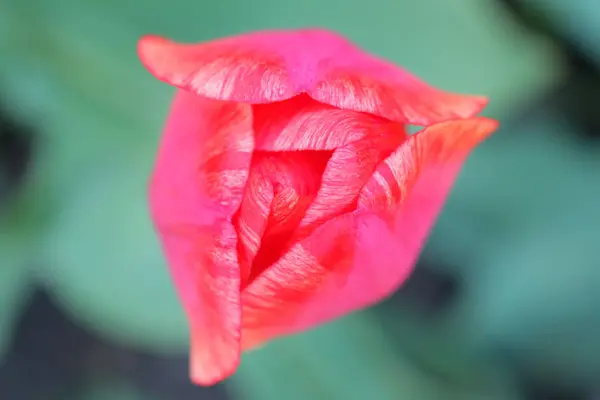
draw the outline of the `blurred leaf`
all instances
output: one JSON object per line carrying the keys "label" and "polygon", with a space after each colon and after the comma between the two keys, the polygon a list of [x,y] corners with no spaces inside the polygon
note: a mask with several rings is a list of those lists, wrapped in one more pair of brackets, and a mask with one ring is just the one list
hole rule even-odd
{"label": "blurred leaf", "polygon": [[512,238],[546,223],[548,219],[555,218],[556,213],[571,209],[574,201],[574,193],[581,193],[577,197],[589,198],[587,193],[597,178],[598,163],[595,147],[586,147],[574,140],[573,129],[558,110],[550,109],[545,115],[537,111],[518,123],[504,123],[502,128],[473,152],[464,167],[453,189],[448,202],[433,231],[423,256],[440,260],[459,269],[483,269],[488,254],[498,248],[505,250],[506,239]]}
{"label": "blurred leaf", "polygon": [[530,374],[566,383],[591,384],[600,372],[600,317],[595,306],[600,300],[597,289],[600,284],[600,259],[597,248],[600,231],[600,209],[597,204],[600,193],[600,160],[598,148],[575,141],[569,125],[557,109],[549,109],[530,115],[526,122],[508,125],[473,154],[455,188],[447,209],[429,243],[426,256],[447,262],[451,259],[466,281],[463,303],[457,311],[453,325],[475,351],[493,353],[528,370]]}
{"label": "blurred leaf", "polygon": [[24,304],[27,281],[27,277],[25,265],[15,262],[9,258],[10,254],[5,250],[4,234],[0,234],[0,239],[3,243],[0,243],[0,256],[3,260],[0,270],[0,363],[12,338],[14,325],[18,316],[17,313]]}
{"label": "blurred leaf", "polygon": [[473,381],[474,387],[453,384],[420,368],[410,359],[394,350],[398,348],[377,324],[376,320],[359,313],[305,333],[276,341],[243,357],[242,365],[232,380],[233,387],[242,399],[273,400],[285,397],[291,400],[311,398],[318,399],[357,399],[375,398],[383,400],[410,399],[429,400],[444,399],[467,400],[519,398],[509,386],[484,387],[485,383]]}
{"label": "blurred leaf", "polygon": [[39,227],[36,223],[32,202],[20,195],[13,203],[0,214],[0,355],[0,362],[13,336],[13,328],[18,318],[18,314],[26,302],[30,287],[30,273],[29,269],[34,259],[31,248],[32,240],[36,231]]}
{"label": "blurred leaf", "polygon": [[552,217],[546,224],[542,224],[512,240],[508,239],[503,252],[490,255],[487,272],[478,277],[472,298],[478,305],[470,308],[473,331],[486,341],[487,345],[505,352],[505,356],[536,377],[571,385],[594,385],[600,372],[600,316],[596,306],[600,301],[600,296],[597,289],[600,284],[600,257],[597,239],[600,235],[600,218],[596,200],[586,206],[580,202],[570,210]]}
{"label": "blurred leaf", "polygon": [[62,210],[46,236],[44,259],[47,263],[44,273],[58,297],[77,318],[86,322],[95,330],[118,340],[155,349],[182,349],[187,347],[187,330],[184,316],[178,302],[162,256],[161,250],[150,222],[146,206],[146,183],[151,160],[149,147],[140,145],[129,160],[124,157],[116,157],[104,163],[97,156],[96,161],[103,166],[102,170],[88,176],[89,180],[81,182],[69,198],[64,201]]}
{"label": "blurred leaf", "polygon": [[[131,33],[126,26],[115,24],[97,15],[75,12],[56,15],[35,25],[38,33],[30,49],[38,49],[36,56],[49,57],[43,65],[51,83],[50,90],[38,92],[38,98],[46,95],[46,111],[40,111],[42,125],[46,140],[40,152],[37,172],[34,177],[36,190],[46,201],[46,207],[52,218],[43,233],[42,274],[65,307],[81,321],[112,339],[156,350],[183,349],[187,347],[187,329],[184,317],[173,290],[161,252],[146,211],[146,187],[163,112],[147,112],[156,109],[166,110],[169,87],[155,82],[144,73],[135,56],[135,33],[129,42],[118,41],[119,34],[126,36]],[[47,20],[60,17],[74,17],[50,28]],[[108,24],[112,27],[108,32],[115,40],[113,45],[105,42]],[[91,27],[95,36],[81,35],[77,29],[85,30]],[[130,53],[125,62],[120,56],[125,52]],[[25,80],[29,70],[24,70],[20,80]],[[87,72],[73,74],[73,70]]]}
{"label": "blurred leaf", "polygon": [[559,0],[521,0],[524,4],[526,8],[534,14],[542,14],[551,21],[553,28],[570,40],[600,66],[600,3],[595,0],[572,0],[567,2]]}
{"label": "blurred leaf", "polygon": [[472,338],[461,329],[457,329],[452,323],[457,318],[451,314],[432,314],[416,311],[409,304],[393,298],[389,302],[385,302],[373,310],[382,321],[387,333],[394,338],[393,347],[400,352],[416,367],[428,373],[431,378],[443,382],[449,387],[463,391],[463,395],[456,395],[459,400],[468,395],[475,399],[479,398],[492,399],[501,398],[521,399],[517,386],[515,373],[504,364],[475,348],[470,342]]}

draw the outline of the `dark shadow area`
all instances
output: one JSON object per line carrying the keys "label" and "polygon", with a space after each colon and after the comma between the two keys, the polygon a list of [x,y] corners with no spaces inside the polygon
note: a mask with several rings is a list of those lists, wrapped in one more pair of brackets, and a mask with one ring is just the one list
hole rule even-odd
{"label": "dark shadow area", "polygon": [[451,308],[460,295],[460,280],[456,277],[450,274],[435,268],[425,261],[419,261],[411,275],[403,286],[386,302],[387,306],[408,307],[417,314],[432,316],[437,315]]}
{"label": "dark shadow area", "polygon": [[19,400],[60,400],[73,397],[73,387],[77,388],[79,383],[100,380],[124,380],[140,387],[146,393],[159,399],[196,400],[225,400],[229,398],[222,384],[208,389],[197,387],[191,384],[188,377],[187,356],[173,357],[160,357],[130,350],[124,347],[109,343],[87,332],[71,321],[54,303],[51,297],[39,289],[32,297],[26,311],[16,326],[15,338],[5,363],[0,368],[0,398]]}
{"label": "dark shadow area", "polygon": [[549,39],[559,48],[567,63],[567,77],[554,93],[550,93],[547,99],[542,99],[542,102],[549,102],[555,105],[563,111],[565,115],[573,125],[579,128],[576,132],[586,139],[595,141],[600,140],[600,112],[598,112],[598,99],[600,99],[600,71],[579,44],[571,40],[558,29],[552,23],[541,8],[537,8],[534,3],[521,0],[495,0],[501,10],[506,12],[526,31]]}
{"label": "dark shadow area", "polygon": [[33,130],[21,121],[19,121],[0,105],[0,208],[19,187],[23,183],[33,157],[35,143]]}

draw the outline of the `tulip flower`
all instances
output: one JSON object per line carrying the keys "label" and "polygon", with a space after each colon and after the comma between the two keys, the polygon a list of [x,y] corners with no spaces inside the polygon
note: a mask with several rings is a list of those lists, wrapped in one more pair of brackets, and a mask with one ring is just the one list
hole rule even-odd
{"label": "tulip flower", "polygon": [[[394,292],[408,278],[430,230],[461,167],[471,150],[498,127],[495,120],[476,116],[488,102],[485,97],[456,94],[436,89],[391,63],[369,54],[339,35],[322,29],[256,32],[197,44],[182,44],[151,35],[140,39],[138,52],[143,63],[156,78],[177,88],[159,148],[149,194],[151,214],[191,329],[190,370],[192,382],[209,386],[235,373],[241,353],[277,337],[297,333],[378,302]],[[419,133],[407,135],[407,124],[425,126]]]}

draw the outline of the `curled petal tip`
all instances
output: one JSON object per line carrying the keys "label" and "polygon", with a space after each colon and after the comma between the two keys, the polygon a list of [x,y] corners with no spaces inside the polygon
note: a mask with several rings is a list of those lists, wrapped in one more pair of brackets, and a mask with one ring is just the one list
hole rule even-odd
{"label": "curled petal tip", "polygon": [[[451,104],[455,109],[455,115],[449,118],[445,118],[446,122],[447,121],[451,121],[458,117],[462,119],[474,118],[485,109],[489,102],[489,97],[478,95],[465,95],[446,92],[449,97],[446,100],[447,104]],[[440,123],[445,119],[440,117]]]}
{"label": "curled petal tip", "polygon": [[472,129],[481,136],[482,141],[484,139],[498,129],[500,125],[499,121],[491,118],[485,117],[476,117],[468,120],[472,125]]}
{"label": "curled petal tip", "polygon": [[192,334],[192,339],[190,351],[189,369],[190,379],[194,384],[206,387],[215,385],[233,375],[239,366],[240,360],[240,355],[239,348],[231,348],[224,343],[222,345],[212,343],[210,348],[207,346],[207,342],[197,335]]}
{"label": "curled petal tip", "polygon": [[167,47],[173,44],[170,40],[157,35],[144,35],[139,40],[137,46],[137,52],[140,59],[145,68],[149,70],[154,75],[156,75],[156,63],[160,61],[162,55]]}
{"label": "curled petal tip", "polygon": [[137,49],[138,54],[144,64],[147,59],[151,59],[156,50],[160,50],[163,46],[168,40],[162,37],[155,35],[144,35],[138,40]]}
{"label": "curled petal tip", "polygon": [[478,95],[471,95],[472,101],[479,106],[478,107],[477,113],[481,112],[488,104],[490,99],[486,96]]}
{"label": "curled petal tip", "polygon": [[212,373],[199,366],[195,364],[193,360],[190,360],[190,379],[193,384],[198,386],[207,387],[211,387],[216,385],[226,378],[230,375],[232,375],[234,371],[232,371],[226,375],[219,373]]}
{"label": "curled petal tip", "polygon": [[416,146],[416,148],[427,149],[425,152],[439,161],[445,160],[448,161],[457,157],[462,160],[467,155],[478,145],[498,129],[499,123],[497,120],[486,117],[474,117],[462,120],[453,120],[440,123],[428,127],[423,130],[412,137],[408,144],[408,148]]}

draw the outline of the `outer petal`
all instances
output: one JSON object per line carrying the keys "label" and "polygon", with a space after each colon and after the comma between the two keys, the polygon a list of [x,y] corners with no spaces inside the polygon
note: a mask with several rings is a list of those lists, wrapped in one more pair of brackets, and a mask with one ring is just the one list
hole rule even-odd
{"label": "outer petal", "polygon": [[231,218],[239,206],[247,178],[253,147],[250,106],[209,100],[180,90],[176,96],[164,133],[150,187],[150,205],[153,219],[161,239],[176,286],[190,321],[191,335],[191,373],[193,381],[200,384],[212,384],[233,373],[239,362],[240,342],[240,272],[237,260],[237,241]]}
{"label": "outer petal", "polygon": [[498,126],[497,121],[482,117],[478,117],[464,120],[445,122],[427,128],[409,137],[407,141],[378,166],[372,177],[363,189],[360,195],[358,205],[358,209],[375,211],[384,215],[395,214],[398,209],[404,210],[403,203],[411,198],[415,185],[420,184],[423,179],[434,171],[442,176],[454,168],[453,178],[444,180],[440,178],[434,181],[428,189],[431,194],[428,198],[433,199],[441,198],[438,194],[439,189],[446,186],[450,187],[461,165],[472,149],[481,141],[491,134]]}
{"label": "outer petal", "polygon": [[192,91],[207,98],[252,103],[264,103],[288,99],[296,94],[290,78],[285,56],[280,50],[293,44],[284,35],[261,33],[255,33],[234,37],[230,37],[199,44],[180,44],[155,36],[147,36],[141,39],[138,46],[138,53],[144,65],[157,78],[175,86]]}
{"label": "outer petal", "polygon": [[397,244],[385,221],[374,214],[366,212],[346,214],[338,217],[317,228],[312,235],[293,246],[283,257],[252,282],[242,293],[243,321],[242,346],[247,350],[277,336],[298,332],[370,304],[385,296],[405,279],[410,270],[396,266],[394,260]]}
{"label": "outer petal", "polygon": [[329,58],[321,60],[318,65],[316,82],[309,92],[310,96],[319,101],[339,108],[370,113],[398,122],[426,126],[448,120],[472,117],[479,113],[487,103],[486,97],[457,94],[436,89],[404,70],[387,61],[372,56],[347,43],[339,46]]}
{"label": "outer petal", "polygon": [[386,61],[371,56],[339,35],[323,29],[303,29],[256,32],[211,41],[199,44],[180,44],[154,36],[148,36],[140,39],[138,52],[143,63],[158,79],[209,98],[254,103],[266,103],[288,99],[300,93],[308,93],[316,100],[344,109],[371,113],[397,122],[424,125],[451,119],[471,117],[483,109],[487,101],[484,97],[453,94],[435,89],[403,70]]}
{"label": "outer petal", "polygon": [[[397,185],[403,188],[394,207],[370,207],[389,203],[380,200],[389,193],[388,186],[381,186],[381,191],[376,191],[374,185],[362,193],[358,211],[337,218],[321,226],[309,237],[300,243],[248,287],[242,294],[243,310],[243,348],[250,348],[276,336],[294,333],[373,304],[389,295],[401,285],[410,273],[431,228],[464,161],[472,148],[491,133],[498,126],[494,120],[478,118],[465,121],[456,121],[436,125],[413,136],[379,168],[393,168]],[[368,201],[373,195],[378,200]]]}

